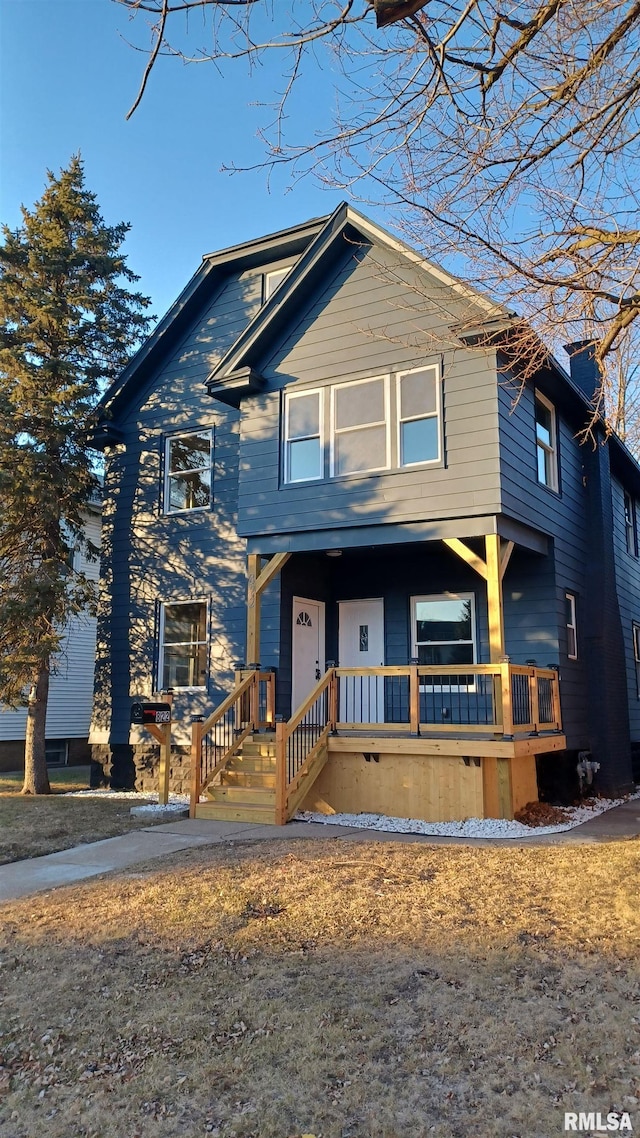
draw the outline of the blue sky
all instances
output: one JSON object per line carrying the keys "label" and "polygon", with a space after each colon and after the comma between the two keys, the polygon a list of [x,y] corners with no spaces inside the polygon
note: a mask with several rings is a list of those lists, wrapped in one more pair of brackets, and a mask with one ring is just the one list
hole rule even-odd
{"label": "blue sky", "polygon": [[[139,16],[132,23],[124,9],[110,0],[0,0],[0,219],[11,226],[19,224],[21,202],[30,207],[43,193],[46,168],[59,170],[76,150],[82,153],[88,187],[96,193],[106,222],[129,221],[133,226],[126,245],[130,267],[141,276],[140,288],[152,298],[155,315],[162,315],[195,270],[204,253],[332,211],[344,195],[310,176],[295,182],[290,170],[278,172],[268,181],[265,171],[232,175],[221,172],[222,163],[254,164],[264,155],[256,131],[269,120],[269,111],[251,104],[269,102],[282,84],[282,60],[274,54],[268,65],[249,75],[244,65],[229,67],[223,76],[212,64],[185,66],[176,59],[159,59],[142,103],[129,123],[124,118],[139,86],[146,57],[126,42],[145,43],[145,29]],[[293,125],[310,134],[330,114],[335,78],[328,68],[308,76],[293,109]]]}

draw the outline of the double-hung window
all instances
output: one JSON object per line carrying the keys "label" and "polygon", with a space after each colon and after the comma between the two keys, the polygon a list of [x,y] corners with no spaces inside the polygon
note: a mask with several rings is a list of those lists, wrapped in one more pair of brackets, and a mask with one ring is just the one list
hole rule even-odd
{"label": "double-hung window", "polygon": [[569,659],[576,660],[578,657],[577,632],[576,607],[576,599],[574,594],[568,592],[565,594],[566,614],[567,640],[567,655]]}
{"label": "double-hung window", "polygon": [[322,392],[318,390],[287,395],[285,411],[285,435],[284,476],[285,482],[291,483],[322,478],[324,474],[324,464],[322,439],[323,409]]}
{"label": "double-hung window", "polygon": [[400,467],[440,461],[440,384],[438,367],[432,366],[398,374],[397,380],[398,432],[398,463]]}
{"label": "double-hung window", "polygon": [[333,386],[331,394],[331,475],[336,476],[387,469],[389,465],[389,387],[387,377],[382,376]]}
{"label": "double-hung window", "polygon": [[207,602],[185,602],[181,603],[163,604],[161,609],[160,662],[159,672],[162,689],[206,688],[207,672]]}
{"label": "double-hung window", "polygon": [[473,594],[445,594],[412,597],[413,656],[423,665],[446,665],[469,664],[475,662],[475,618]]}
{"label": "double-hung window", "polygon": [[624,514],[627,551],[633,556],[637,556],[638,552],[637,541],[637,527],[636,506],[634,501],[629,493],[624,491]]}
{"label": "double-hung window", "polygon": [[636,689],[638,698],[640,699],[640,623],[634,622],[632,626],[633,648],[636,679]]}
{"label": "double-hung window", "polygon": [[210,507],[212,500],[213,441],[213,430],[205,430],[187,434],[183,434],[169,437],[166,442],[165,470],[165,512],[174,513]]}
{"label": "double-hung window", "polygon": [[538,481],[552,490],[558,491],[557,431],[556,416],[555,409],[552,403],[541,394],[536,391],[535,400],[537,470]]}

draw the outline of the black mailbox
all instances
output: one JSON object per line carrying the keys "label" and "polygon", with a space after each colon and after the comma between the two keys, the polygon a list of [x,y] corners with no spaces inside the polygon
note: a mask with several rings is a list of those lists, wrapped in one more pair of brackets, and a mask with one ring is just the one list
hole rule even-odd
{"label": "black mailbox", "polygon": [[171,708],[169,704],[165,703],[148,703],[134,702],[131,707],[131,723],[144,725],[148,724],[157,725],[164,725],[171,723]]}

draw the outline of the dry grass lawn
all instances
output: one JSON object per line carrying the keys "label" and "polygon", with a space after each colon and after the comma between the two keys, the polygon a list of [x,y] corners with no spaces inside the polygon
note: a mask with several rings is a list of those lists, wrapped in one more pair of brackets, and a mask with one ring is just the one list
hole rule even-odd
{"label": "dry grass lawn", "polygon": [[277,842],[210,848],[2,907],[0,958],[3,981],[0,1133],[6,1138],[279,1138],[308,1134],[329,1138],[561,1138],[565,1110],[629,1111],[636,1131],[640,1130],[640,989],[638,879],[640,843],[635,841],[581,847],[487,848],[327,841]]}
{"label": "dry grass lawn", "polygon": [[89,767],[50,770],[52,794],[44,796],[21,796],[22,776],[0,774],[0,864],[63,850],[78,844],[115,836],[142,827],[140,819],[132,819],[130,813],[131,800],[112,801],[94,798],[70,798],[64,796],[66,791],[87,789]]}

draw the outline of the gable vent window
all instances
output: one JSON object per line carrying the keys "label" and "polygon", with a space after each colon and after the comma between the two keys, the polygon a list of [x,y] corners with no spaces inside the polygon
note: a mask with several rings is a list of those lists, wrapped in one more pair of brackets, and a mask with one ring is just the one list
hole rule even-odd
{"label": "gable vent window", "polygon": [[555,407],[540,393],[536,393],[535,400],[537,467],[538,482],[552,490],[558,491],[557,436]]}
{"label": "gable vent window", "polygon": [[282,268],[265,273],[263,277],[263,304],[267,301],[289,273],[293,265],[288,265]]}
{"label": "gable vent window", "polygon": [[318,479],[323,476],[322,435],[322,411],[321,394],[318,390],[299,394],[290,394],[286,401],[285,426],[285,481],[290,483]]}
{"label": "gable vent window", "polygon": [[401,373],[398,377],[399,465],[405,466],[440,461],[440,387],[438,370],[435,366],[405,373]]}
{"label": "gable vent window", "polygon": [[340,475],[385,469],[389,467],[388,396],[388,384],[385,376],[368,380],[358,381],[334,387],[332,391],[332,442],[331,475]]}
{"label": "gable vent window", "polygon": [[212,500],[213,432],[209,430],[195,433],[176,436],[167,438],[165,464],[166,473],[165,490],[165,512],[172,513],[208,508]]}

